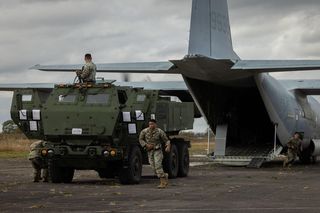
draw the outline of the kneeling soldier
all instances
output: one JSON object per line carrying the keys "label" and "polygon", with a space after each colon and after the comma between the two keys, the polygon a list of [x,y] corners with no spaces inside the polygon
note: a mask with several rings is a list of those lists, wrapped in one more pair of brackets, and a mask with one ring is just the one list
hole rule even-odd
{"label": "kneeling soldier", "polygon": [[286,158],[283,163],[283,167],[291,167],[292,164],[295,160],[300,151],[302,142],[301,137],[299,133],[295,133],[293,137],[287,144],[288,149]]}
{"label": "kneeling soldier", "polygon": [[[34,170],[34,177],[33,182],[38,182],[41,180],[43,180],[43,182],[48,182],[48,170],[46,164],[42,158],[41,159],[40,149],[44,147],[44,142],[42,141],[38,141],[33,143],[30,145],[30,151],[28,159],[31,161],[32,166]],[[42,171],[42,178],[41,175],[41,169]]]}

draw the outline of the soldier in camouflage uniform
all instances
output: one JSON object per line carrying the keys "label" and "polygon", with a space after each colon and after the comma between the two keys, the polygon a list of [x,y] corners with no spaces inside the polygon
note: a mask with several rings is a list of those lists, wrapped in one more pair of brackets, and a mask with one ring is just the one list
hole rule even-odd
{"label": "soldier in camouflage uniform", "polygon": [[[46,163],[45,163],[41,157],[40,150],[40,149],[44,147],[44,143],[46,143],[42,141],[39,141],[32,143],[30,147],[30,151],[28,159],[31,161],[32,166],[34,169],[34,182],[38,182],[41,180],[45,181],[43,182],[48,182],[48,171]],[[43,170],[42,173],[42,178],[41,175],[41,170]]]}
{"label": "soldier in camouflage uniform", "polygon": [[85,83],[86,82],[90,82],[94,83],[96,78],[96,69],[97,71],[96,65],[92,62],[92,58],[91,54],[86,54],[85,57],[85,64],[82,68],[82,70],[80,70],[76,71],[77,76],[81,79],[81,81]]}
{"label": "soldier in camouflage uniform", "polygon": [[163,158],[162,147],[162,143],[165,143],[165,150],[166,152],[170,152],[170,141],[166,135],[164,131],[157,127],[156,121],[152,119],[152,120],[149,121],[149,127],[141,131],[139,138],[139,141],[142,147],[147,150],[148,154],[148,159],[151,166],[153,170],[160,180],[160,184],[157,188],[166,188],[168,185],[168,174],[164,173],[162,165]]}
{"label": "soldier in camouflage uniform", "polygon": [[286,158],[283,163],[283,167],[291,167],[292,164],[295,160],[299,152],[300,152],[302,140],[301,141],[301,137],[299,133],[295,133],[293,137],[287,144],[288,149]]}

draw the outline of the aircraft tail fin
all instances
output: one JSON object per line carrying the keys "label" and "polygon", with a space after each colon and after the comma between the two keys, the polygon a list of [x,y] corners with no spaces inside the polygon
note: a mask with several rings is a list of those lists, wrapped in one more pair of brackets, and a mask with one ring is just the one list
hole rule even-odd
{"label": "aircraft tail fin", "polygon": [[240,58],[237,55],[233,50],[230,27],[227,0],[193,0],[192,5],[192,10],[191,25],[189,43],[189,55],[201,55],[216,59],[227,59],[236,60]]}

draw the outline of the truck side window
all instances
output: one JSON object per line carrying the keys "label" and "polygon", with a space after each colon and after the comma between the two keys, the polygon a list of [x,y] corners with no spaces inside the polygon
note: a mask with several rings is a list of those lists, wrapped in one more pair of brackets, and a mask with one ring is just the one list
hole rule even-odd
{"label": "truck side window", "polygon": [[94,94],[89,94],[87,97],[86,103],[89,104],[108,104],[109,100],[109,94],[98,94],[92,95]]}
{"label": "truck side window", "polygon": [[118,94],[119,104],[125,104],[126,103],[128,98],[127,99],[127,95],[126,92],[122,90],[118,90]]}
{"label": "truck side window", "polygon": [[137,102],[144,102],[146,98],[146,95],[142,94],[138,94],[140,95],[137,95]]}
{"label": "truck side window", "polygon": [[70,95],[59,95],[59,97],[58,101],[61,103],[74,103],[76,99],[76,95],[72,94]]}

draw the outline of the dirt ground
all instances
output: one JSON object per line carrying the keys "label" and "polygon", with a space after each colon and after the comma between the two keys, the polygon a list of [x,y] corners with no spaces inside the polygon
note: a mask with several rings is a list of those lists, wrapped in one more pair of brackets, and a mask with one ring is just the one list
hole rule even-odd
{"label": "dirt ground", "polygon": [[290,170],[283,170],[280,163],[269,164],[260,169],[250,169],[239,167],[226,167],[215,165],[196,166],[191,168],[189,177],[170,180],[170,188],[163,190],[157,190],[158,180],[153,177],[149,166],[144,167],[143,179],[140,185],[120,185],[117,180],[100,180],[94,171],[77,171],[73,183],[69,184],[32,183],[32,171],[28,161],[24,159],[0,159],[0,212],[320,212],[320,198],[319,194],[320,188],[319,180],[320,164],[310,165],[297,165]]}

